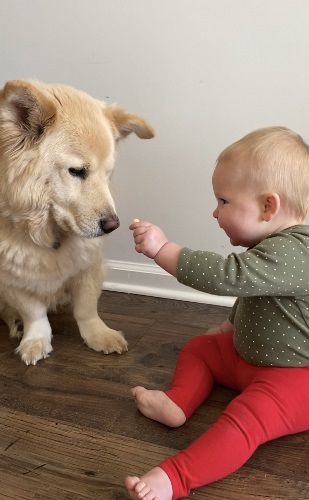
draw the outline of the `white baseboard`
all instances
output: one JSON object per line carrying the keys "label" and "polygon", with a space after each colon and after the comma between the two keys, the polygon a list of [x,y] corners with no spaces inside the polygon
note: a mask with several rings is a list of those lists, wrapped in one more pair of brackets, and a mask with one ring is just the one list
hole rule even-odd
{"label": "white baseboard", "polygon": [[144,264],[122,261],[109,260],[105,263],[107,268],[106,277],[103,285],[103,289],[113,291],[165,298],[224,306],[231,307],[236,299],[232,297],[216,296],[200,292],[180,284],[176,279],[154,264]]}

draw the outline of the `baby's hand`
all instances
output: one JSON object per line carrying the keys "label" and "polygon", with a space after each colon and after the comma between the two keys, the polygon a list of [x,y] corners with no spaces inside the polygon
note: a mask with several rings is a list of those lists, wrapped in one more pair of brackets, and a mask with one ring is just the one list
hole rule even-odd
{"label": "baby's hand", "polygon": [[204,334],[205,335],[213,335],[222,334],[223,332],[220,326],[218,327],[213,327],[208,329]]}
{"label": "baby's hand", "polygon": [[217,327],[213,327],[207,330],[208,331],[204,334],[207,335],[212,335],[226,333],[233,333],[233,324],[229,321],[231,320],[227,319],[221,325]]}
{"label": "baby's hand", "polygon": [[150,258],[154,259],[157,254],[163,246],[164,244],[168,242],[168,239],[160,228],[146,221],[142,222],[138,221],[138,223],[135,218],[133,222],[129,227],[130,230],[133,230],[133,235],[135,243],[135,249],[138,253],[142,253],[146,256]]}

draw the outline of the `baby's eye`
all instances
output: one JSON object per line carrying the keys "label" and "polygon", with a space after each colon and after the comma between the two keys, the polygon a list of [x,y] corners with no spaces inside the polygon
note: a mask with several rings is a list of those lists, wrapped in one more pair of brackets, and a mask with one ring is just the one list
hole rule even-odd
{"label": "baby's eye", "polygon": [[223,199],[224,198],[219,198],[218,200],[222,205],[223,203],[223,205],[227,203],[227,200]]}

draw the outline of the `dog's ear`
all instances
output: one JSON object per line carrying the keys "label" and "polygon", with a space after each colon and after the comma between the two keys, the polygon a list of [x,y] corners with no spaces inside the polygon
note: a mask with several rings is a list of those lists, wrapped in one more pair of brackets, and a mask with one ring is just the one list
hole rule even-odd
{"label": "dog's ear", "polygon": [[125,139],[130,133],[134,132],[139,138],[144,139],[150,139],[155,136],[155,132],[153,128],[142,118],[136,115],[128,113],[121,108],[115,105],[110,105],[103,109],[105,115],[109,120],[111,124],[115,140]]}
{"label": "dog's ear", "polygon": [[34,83],[23,81],[13,80],[6,83],[5,87],[0,91],[0,118],[2,127],[9,132],[10,142],[15,138],[15,142],[23,137],[35,141],[39,139],[44,132],[47,126],[53,122],[56,112],[56,107],[51,97],[46,94]]}

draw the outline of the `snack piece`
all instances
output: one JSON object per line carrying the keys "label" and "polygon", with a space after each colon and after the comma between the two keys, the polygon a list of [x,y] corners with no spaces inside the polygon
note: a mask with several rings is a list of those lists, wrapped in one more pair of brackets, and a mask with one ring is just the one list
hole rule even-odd
{"label": "snack piece", "polygon": [[140,222],[139,219],[135,218],[136,219],[133,219],[132,223]]}

